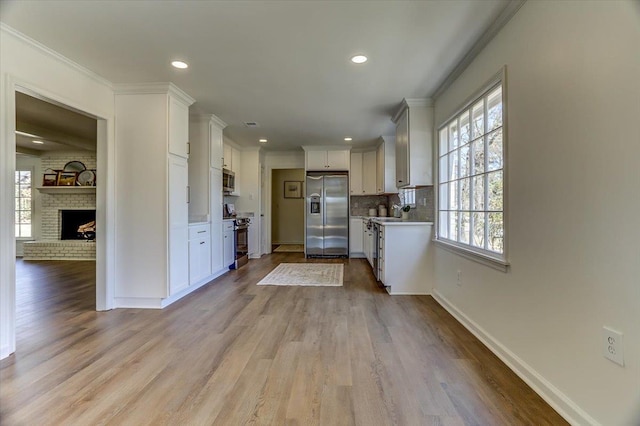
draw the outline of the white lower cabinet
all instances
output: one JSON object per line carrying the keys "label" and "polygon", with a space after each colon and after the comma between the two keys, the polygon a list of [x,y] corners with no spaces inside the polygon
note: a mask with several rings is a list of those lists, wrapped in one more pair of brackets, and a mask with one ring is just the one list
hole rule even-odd
{"label": "white lower cabinet", "polygon": [[363,248],[364,254],[368,261],[373,268],[373,254],[374,248],[373,233],[373,229],[368,229],[367,225],[368,223],[368,219],[363,219]]}
{"label": "white lower cabinet", "polygon": [[360,218],[350,218],[349,239],[349,249],[350,257],[355,258],[360,258],[365,257],[364,253],[363,238],[363,220]]}
{"label": "white lower cabinet", "polygon": [[189,284],[192,285],[201,281],[211,275],[211,237],[209,224],[200,224],[189,226]]}
{"label": "white lower cabinet", "polygon": [[432,253],[430,249],[433,225],[430,223],[418,222],[410,223],[393,223],[380,226],[379,272],[380,280],[386,287],[389,294],[394,295],[424,295],[431,294],[433,287],[433,266]]}
{"label": "white lower cabinet", "polygon": [[233,220],[223,220],[223,268],[226,269],[233,264],[235,260],[234,258],[235,252],[234,247],[235,243],[234,238],[234,224]]}

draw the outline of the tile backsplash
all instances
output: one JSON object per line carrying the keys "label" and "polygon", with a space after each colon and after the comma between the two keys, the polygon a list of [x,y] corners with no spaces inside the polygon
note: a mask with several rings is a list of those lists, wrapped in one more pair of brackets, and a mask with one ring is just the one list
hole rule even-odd
{"label": "tile backsplash", "polygon": [[[389,216],[393,216],[393,204],[400,205],[400,198],[397,194],[389,195],[357,196],[350,196],[351,208],[351,216],[368,216],[368,211],[371,207],[377,209],[378,205],[382,204],[386,206],[388,211]],[[420,187],[415,189],[415,194],[416,206],[412,207],[409,213],[410,220],[433,221],[435,216],[434,207],[435,209],[434,192],[432,185],[427,187]]]}

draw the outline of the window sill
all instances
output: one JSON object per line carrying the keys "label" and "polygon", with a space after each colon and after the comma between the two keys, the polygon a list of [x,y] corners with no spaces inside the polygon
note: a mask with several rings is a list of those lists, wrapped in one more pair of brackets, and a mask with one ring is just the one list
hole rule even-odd
{"label": "window sill", "polygon": [[508,271],[510,265],[507,261],[476,252],[465,248],[442,240],[434,239],[434,243],[438,246],[448,251],[461,256],[465,258],[505,273]]}

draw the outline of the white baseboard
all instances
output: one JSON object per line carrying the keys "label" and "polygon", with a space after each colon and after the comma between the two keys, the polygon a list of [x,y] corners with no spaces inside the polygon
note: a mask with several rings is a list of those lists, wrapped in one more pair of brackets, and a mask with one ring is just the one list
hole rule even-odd
{"label": "white baseboard", "polygon": [[127,308],[150,309],[162,309],[162,298],[133,298],[127,297],[125,298],[115,298],[114,301],[115,308]]}
{"label": "white baseboard", "polygon": [[600,424],[551,383],[515,354],[497,340],[450,302],[434,288],[432,295],[436,301],[477,338],[554,409],[568,422],[573,425],[591,425],[596,426]]}
{"label": "white baseboard", "polygon": [[2,346],[0,349],[0,360],[3,359],[4,359],[11,355],[13,352],[9,346],[7,344],[6,346]]}

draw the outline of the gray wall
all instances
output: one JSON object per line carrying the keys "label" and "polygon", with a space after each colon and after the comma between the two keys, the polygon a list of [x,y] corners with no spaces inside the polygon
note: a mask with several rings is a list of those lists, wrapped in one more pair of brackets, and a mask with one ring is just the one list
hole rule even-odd
{"label": "gray wall", "polygon": [[272,244],[304,244],[304,198],[290,198],[284,198],[284,181],[298,181],[303,182],[302,187],[302,195],[304,196],[304,188],[305,174],[304,169],[274,169],[272,172]]}

